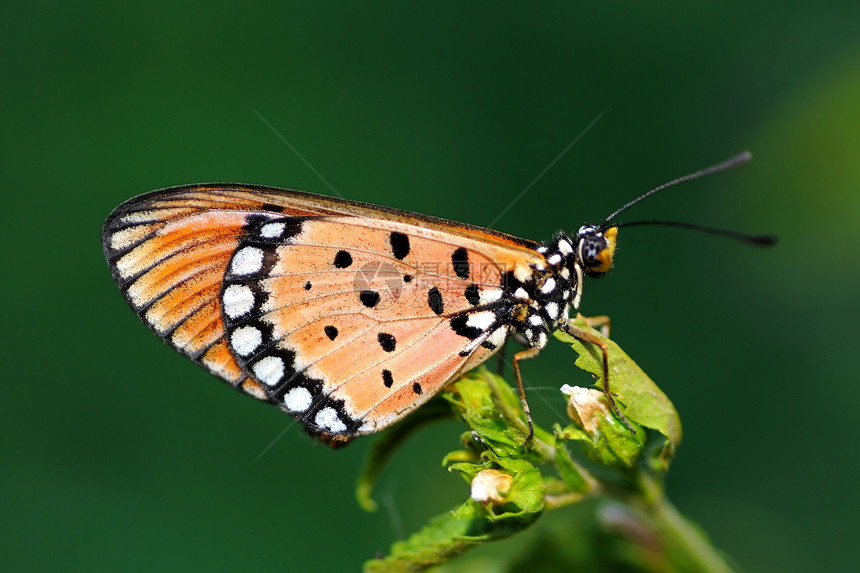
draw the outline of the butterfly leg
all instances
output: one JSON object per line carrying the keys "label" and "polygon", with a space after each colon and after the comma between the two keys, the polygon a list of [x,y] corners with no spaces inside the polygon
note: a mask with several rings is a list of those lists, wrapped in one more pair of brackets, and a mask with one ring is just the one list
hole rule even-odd
{"label": "butterfly leg", "polygon": [[536,347],[531,347],[516,353],[512,359],[512,365],[514,370],[518,395],[525,414],[529,430],[528,436],[525,441],[524,445],[529,443],[533,437],[534,433],[534,428],[529,406],[526,397],[521,375],[519,361],[533,358],[539,354],[540,349]]}
{"label": "butterfly leg", "polygon": [[581,341],[590,343],[600,348],[602,355],[603,385],[603,392],[607,399],[613,411],[619,418],[622,422],[632,433],[636,433],[632,426],[620,411],[610,391],[609,374],[609,360],[608,345],[601,339],[587,331],[578,328],[574,326],[569,322],[565,322],[559,321],[558,326],[561,330],[573,337]]}
{"label": "butterfly leg", "polygon": [[606,315],[598,315],[600,316],[584,317],[583,318],[588,326],[595,329],[599,329],[602,334],[605,338],[609,338],[610,330],[610,317]]}
{"label": "butterfly leg", "polygon": [[[506,362],[505,358],[507,346],[512,343],[512,341],[524,347],[529,346],[529,342],[523,335],[516,331],[512,336],[507,339],[497,354],[498,357],[496,373],[499,377],[504,375],[504,369]],[[608,323],[609,318],[605,317]],[[604,317],[595,317],[599,319]],[[607,332],[606,336],[608,336]]]}

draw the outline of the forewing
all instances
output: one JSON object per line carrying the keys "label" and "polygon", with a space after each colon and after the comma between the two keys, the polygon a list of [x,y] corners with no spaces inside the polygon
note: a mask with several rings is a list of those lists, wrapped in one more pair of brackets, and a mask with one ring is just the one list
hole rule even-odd
{"label": "forewing", "polygon": [[131,306],[158,336],[226,382],[260,399],[273,401],[302,421],[313,432],[337,442],[387,426],[426,401],[453,377],[485,360],[510,334],[499,304],[506,273],[523,274],[542,260],[530,243],[495,232],[421,215],[303,193],[251,186],[203,185],[170,189],[137,197],[115,209],[104,225],[102,236],[105,253],[115,278]]}

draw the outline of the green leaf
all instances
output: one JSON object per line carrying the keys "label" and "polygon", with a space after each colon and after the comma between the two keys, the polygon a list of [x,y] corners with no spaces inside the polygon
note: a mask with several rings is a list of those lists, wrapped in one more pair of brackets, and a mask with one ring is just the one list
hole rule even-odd
{"label": "green leaf", "polygon": [[[471,519],[467,516],[455,517],[449,514],[434,518],[429,524],[406,540],[393,543],[389,557],[367,561],[364,566],[364,571],[368,573],[406,572],[419,571],[444,563],[489,538],[474,527],[476,516]],[[472,508],[473,513],[477,513],[477,509]]]}
{"label": "green leaf", "polygon": [[570,456],[570,454],[565,445],[564,440],[558,439],[555,444],[556,454],[556,466],[564,484],[566,492],[585,495],[591,492],[595,487],[593,480]]}
{"label": "green leaf", "polygon": [[[543,510],[546,491],[540,470],[525,459],[507,458],[509,459],[500,459],[496,462],[500,467],[513,476],[513,483],[510,491],[506,497],[508,504],[500,507],[505,509],[504,513],[493,513],[493,519],[497,521],[503,519],[513,519],[526,523],[530,523],[536,519]],[[517,509],[510,508],[509,505]]]}
{"label": "green leaf", "polygon": [[[554,458],[553,445],[556,437],[536,426],[534,437],[527,445],[528,426],[518,395],[504,379],[490,372],[483,366],[466,374],[450,385],[442,394],[471,430],[471,439],[465,442],[478,450],[490,449],[500,458],[508,458],[514,456],[526,456],[537,464]],[[475,445],[474,439],[480,443]]]}
{"label": "green leaf", "polygon": [[478,504],[470,500],[449,514],[436,517],[426,526],[408,539],[394,543],[389,556],[365,562],[364,569],[366,573],[392,573],[421,571],[442,564],[476,546],[483,543],[507,537],[524,529],[530,525],[532,521],[517,519],[488,520],[484,509]]}
{"label": "green leaf", "polygon": [[[574,425],[569,426],[558,433],[561,440],[570,440],[582,442],[586,447],[586,453],[597,462],[611,467],[630,468],[634,467],[643,451],[646,441],[646,436],[641,427],[634,426],[637,432],[633,433],[615,416],[608,409],[607,401],[607,411],[596,414],[598,421],[596,427],[593,431],[586,431]],[[601,395],[600,399],[605,401],[605,397]]]}
{"label": "green leaf", "polygon": [[518,397],[504,380],[491,374],[482,367],[465,375],[449,386],[442,395],[453,407],[455,411],[482,442],[499,456],[504,457],[524,454],[528,429],[524,417],[520,417],[521,408]]}
{"label": "green leaf", "polygon": [[[652,461],[663,471],[667,468],[681,439],[682,433],[680,420],[677,412],[669,399],[657,386],[620,348],[616,343],[604,337],[597,331],[589,327],[581,316],[573,322],[576,327],[587,331],[606,342],[609,348],[609,370],[612,392],[623,414],[632,422],[660,433],[665,439]],[[584,343],[558,330],[555,335],[559,340],[570,344],[579,356],[575,365],[602,380],[602,354],[600,349],[588,343]],[[626,443],[616,440],[614,444],[619,446],[619,452],[634,446],[631,442]],[[610,425],[607,434],[620,435],[615,433],[614,426]]]}

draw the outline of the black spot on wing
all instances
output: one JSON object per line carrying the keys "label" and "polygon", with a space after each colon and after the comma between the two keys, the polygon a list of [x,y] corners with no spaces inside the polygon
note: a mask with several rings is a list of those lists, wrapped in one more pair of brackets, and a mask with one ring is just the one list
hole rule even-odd
{"label": "black spot on wing", "polygon": [[364,290],[359,293],[359,298],[363,305],[369,308],[372,308],[377,305],[380,300],[380,295],[377,291],[369,290]]}
{"label": "black spot on wing", "polygon": [[282,241],[299,235],[302,231],[304,219],[302,218],[295,217],[284,220],[285,226],[280,237]]}
{"label": "black spot on wing", "polygon": [[398,260],[402,260],[410,253],[410,246],[409,237],[403,233],[395,232],[391,232],[389,239],[393,254]]}
{"label": "black spot on wing", "polygon": [[336,254],[333,261],[333,265],[337,268],[347,268],[351,265],[353,261],[352,257],[349,252],[343,250],[339,250]]}
{"label": "black spot on wing", "polygon": [[252,232],[258,228],[262,224],[266,222],[271,219],[271,216],[268,216],[256,213],[254,213],[245,217],[244,223],[241,229],[246,232]]}
{"label": "black spot on wing", "polygon": [[441,315],[444,310],[444,304],[441,293],[438,288],[434,286],[428,292],[428,304],[431,309],[437,315]]}
{"label": "black spot on wing", "polygon": [[523,284],[520,280],[516,278],[513,271],[508,271],[503,278],[503,287],[507,292],[512,293],[519,288],[523,286]]}
{"label": "black spot on wing", "polygon": [[326,335],[329,339],[333,341],[338,335],[338,329],[332,325],[328,325],[324,327],[324,331]]}
{"label": "black spot on wing", "polygon": [[388,333],[382,332],[378,334],[378,341],[382,349],[386,352],[391,352],[395,350],[396,346],[396,340],[394,336]]}
{"label": "black spot on wing", "polygon": [[422,388],[418,382],[414,383],[412,387],[415,394],[419,395],[423,392]]}
{"label": "black spot on wing", "polygon": [[383,368],[382,373],[383,382],[386,388],[391,388],[393,384],[393,377],[391,371]]}
{"label": "black spot on wing", "polygon": [[287,242],[292,238],[300,234],[303,230],[303,225],[307,218],[305,217],[297,217],[275,218],[257,214],[252,214],[247,217],[245,226],[245,230],[252,231],[253,241],[264,243],[280,243]]}
{"label": "black spot on wing", "polygon": [[455,333],[468,339],[473,340],[482,334],[482,330],[467,324],[468,318],[468,314],[463,314],[449,320],[452,329]]}
{"label": "black spot on wing", "polygon": [[453,269],[456,275],[457,276],[462,279],[469,279],[469,272],[468,251],[462,247],[455,250],[452,254],[452,261]]}
{"label": "black spot on wing", "polygon": [[464,296],[471,305],[476,306],[480,303],[480,289],[476,284],[472,284],[466,288],[464,292]]}
{"label": "black spot on wing", "polygon": [[[273,247],[263,248],[263,264],[261,269],[258,274],[259,276],[264,277],[269,276],[272,270],[276,265],[278,261],[278,256],[277,249]],[[261,249],[264,246],[260,245]]]}

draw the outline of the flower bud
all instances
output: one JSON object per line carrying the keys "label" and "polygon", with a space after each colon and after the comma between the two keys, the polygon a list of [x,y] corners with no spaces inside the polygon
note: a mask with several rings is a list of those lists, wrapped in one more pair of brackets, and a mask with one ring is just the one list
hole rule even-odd
{"label": "flower bud", "polygon": [[598,426],[601,416],[604,420],[612,415],[609,409],[602,391],[592,388],[572,387],[566,384],[561,387],[561,392],[568,396],[567,413],[576,425],[593,435],[598,431]]}
{"label": "flower bud", "polygon": [[562,393],[568,396],[567,412],[574,423],[564,431],[563,439],[576,440],[582,443],[587,454],[593,459],[603,464],[615,467],[632,467],[643,450],[646,439],[646,433],[641,427],[634,433],[612,412],[602,391],[591,388],[573,387],[566,385],[561,388]]}
{"label": "flower bud", "polygon": [[471,497],[474,501],[484,505],[499,505],[507,502],[507,495],[510,491],[513,481],[513,477],[509,474],[499,470],[491,469],[486,469],[478,472],[472,480],[471,485]]}

